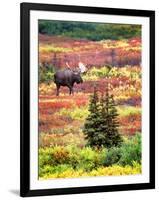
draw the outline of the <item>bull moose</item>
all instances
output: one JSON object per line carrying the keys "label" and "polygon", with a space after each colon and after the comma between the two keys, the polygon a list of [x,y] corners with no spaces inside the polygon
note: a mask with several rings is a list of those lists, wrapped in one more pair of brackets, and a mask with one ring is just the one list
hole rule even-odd
{"label": "bull moose", "polygon": [[61,70],[56,72],[54,76],[54,81],[56,85],[57,90],[56,95],[59,96],[59,90],[61,86],[65,86],[69,88],[69,93],[70,95],[73,94],[73,90],[74,84],[75,83],[79,84],[83,82],[81,75],[82,73],[86,72],[86,68],[84,64],[80,62],[79,62],[78,66],[79,65],[78,69],[74,70],[72,70],[68,64],[69,63],[66,63],[67,67],[67,69]]}

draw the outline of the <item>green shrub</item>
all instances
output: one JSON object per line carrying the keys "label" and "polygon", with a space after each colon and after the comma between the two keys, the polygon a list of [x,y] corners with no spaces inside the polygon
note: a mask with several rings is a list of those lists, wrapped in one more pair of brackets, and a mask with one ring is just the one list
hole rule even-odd
{"label": "green shrub", "polygon": [[118,163],[121,165],[125,166],[126,165],[133,165],[133,163],[134,161],[138,163],[141,163],[141,153],[142,155],[141,150],[142,152],[141,147],[141,134],[136,134],[132,139],[128,140],[128,142],[123,144],[121,148],[121,155],[122,155]]}
{"label": "green shrub", "polygon": [[[114,166],[122,168],[123,167],[127,167],[128,171],[123,173],[131,174],[131,169],[135,169],[134,173],[141,171],[141,134],[137,134],[129,139],[125,139],[121,147],[115,147],[107,149],[102,147],[99,149],[88,147],[80,148],[75,145],[63,146],[58,146],[43,148],[39,148],[39,176],[42,177],[48,176],[48,177],[52,176],[57,177],[71,177],[75,172],[74,176],[84,176],[84,174],[98,175],[98,170],[100,167],[100,174],[107,174],[107,167]],[[115,174],[122,173],[121,171],[117,173],[113,172]],[[111,171],[109,171],[109,175],[111,175]],[[104,170],[104,166],[106,167]],[[78,175],[76,173],[77,171]]]}
{"label": "green shrub", "polygon": [[54,77],[54,75],[55,71],[56,71],[54,66],[50,64],[42,64],[44,65],[40,64],[39,67],[39,81],[40,83],[44,82],[48,82],[53,81]]}
{"label": "green shrub", "polygon": [[114,148],[110,148],[107,152],[106,155],[106,159],[104,163],[105,166],[112,166],[114,164],[118,163],[121,157],[121,148],[116,147],[112,147]]}
{"label": "green shrub", "polygon": [[39,165],[42,167],[46,165],[51,165],[52,163],[52,159],[51,155],[45,154],[39,154]]}
{"label": "green shrub", "polygon": [[132,139],[127,140],[123,143],[121,147],[111,148],[107,151],[106,156],[106,158],[104,164],[106,166],[110,166],[114,164],[116,164],[124,166],[128,165],[133,166],[134,162],[141,164],[141,134],[136,134],[136,135],[131,138]]}
{"label": "green shrub", "polygon": [[59,164],[68,163],[69,157],[69,152],[66,148],[58,146],[56,148],[55,146],[53,153],[52,154],[52,158],[54,162],[54,164]]}
{"label": "green shrub", "polygon": [[95,168],[96,168],[99,162],[99,158],[98,153],[89,147],[85,147],[87,148],[82,149],[80,153],[80,162],[78,166],[78,168],[84,168],[86,172],[87,171],[90,171]]}
{"label": "green shrub", "polygon": [[89,171],[95,168],[102,166],[105,159],[106,153],[105,147],[104,149],[98,150],[93,149],[90,147],[86,147],[82,149],[76,146],[71,145],[66,147],[57,146],[43,149],[44,148],[40,148],[39,153],[39,167],[44,169],[46,165],[47,166],[51,166],[68,165],[72,167],[74,169],[82,169],[85,171]]}
{"label": "green shrub", "polygon": [[71,145],[67,147],[67,149],[69,152],[69,164],[74,168],[72,169],[76,169],[80,162],[80,148],[78,148],[78,147],[74,145]]}
{"label": "green shrub", "polygon": [[69,161],[69,151],[65,148],[61,146],[55,146],[54,148],[48,147],[50,148],[43,148],[45,149],[41,148],[39,150],[39,165],[43,167],[45,165],[50,165],[67,164]]}

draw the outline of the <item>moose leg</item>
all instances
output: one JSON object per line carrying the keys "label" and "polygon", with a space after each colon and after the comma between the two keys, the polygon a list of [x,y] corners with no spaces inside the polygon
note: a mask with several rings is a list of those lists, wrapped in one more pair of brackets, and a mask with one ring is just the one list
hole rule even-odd
{"label": "moose leg", "polygon": [[69,94],[71,95],[72,91],[72,88],[70,86],[69,90],[70,90]]}
{"label": "moose leg", "polygon": [[60,85],[56,85],[57,89],[56,96],[59,96],[59,93]]}
{"label": "moose leg", "polygon": [[72,86],[69,86],[69,93],[70,95],[73,94],[73,90]]}
{"label": "moose leg", "polygon": [[72,86],[72,96],[74,94],[74,90]]}

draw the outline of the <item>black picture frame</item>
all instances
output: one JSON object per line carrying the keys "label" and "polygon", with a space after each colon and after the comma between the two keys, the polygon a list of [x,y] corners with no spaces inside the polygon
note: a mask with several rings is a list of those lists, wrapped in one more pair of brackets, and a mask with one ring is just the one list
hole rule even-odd
{"label": "black picture frame", "polygon": [[[20,18],[21,22],[21,63],[20,61],[21,69],[21,80],[20,84],[21,102],[20,111],[21,109],[20,118],[20,133],[21,131],[20,140],[20,195],[23,197],[33,196],[48,195],[71,194],[80,193],[91,193],[113,191],[135,190],[144,189],[151,189],[155,188],[155,11],[143,10],[120,9],[114,8],[88,7],[67,5],[53,5],[45,4],[25,3],[21,3],[20,8],[21,14]],[[150,62],[149,64],[150,68],[150,72],[149,76],[150,80],[150,118],[149,116],[150,124],[149,136],[150,140],[150,161],[149,165],[150,169],[150,178],[149,183],[124,184],[120,185],[113,185],[91,186],[84,187],[62,188],[43,189],[31,190],[30,187],[30,136],[30,74],[30,37],[29,33],[30,27],[30,10],[45,11],[51,11],[70,12],[100,14],[114,15],[133,16],[148,17],[150,20]]]}

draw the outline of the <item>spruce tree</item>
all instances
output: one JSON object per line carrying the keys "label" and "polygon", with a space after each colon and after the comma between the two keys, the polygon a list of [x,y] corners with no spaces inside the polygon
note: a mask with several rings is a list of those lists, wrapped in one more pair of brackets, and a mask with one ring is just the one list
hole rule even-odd
{"label": "spruce tree", "polygon": [[99,99],[96,88],[95,87],[93,95],[91,98],[89,107],[89,111],[90,113],[86,120],[86,122],[84,126],[84,133],[88,142],[88,145],[93,146],[99,148],[103,146],[109,148],[111,147],[120,145],[122,141],[122,139],[118,131],[118,128],[119,124],[117,120],[118,113],[116,107],[113,96],[109,94],[108,87],[106,84],[106,90],[104,95],[103,93],[99,101]]}
{"label": "spruce tree", "polygon": [[104,135],[104,138],[103,145],[109,148],[114,146],[118,146],[122,143],[122,139],[118,131],[119,123],[117,119],[118,115],[115,102],[113,96],[114,95],[109,95],[108,86],[107,84],[106,86],[106,91],[104,96],[102,96],[101,101],[101,115],[103,119],[103,123],[100,126],[102,131]]}
{"label": "spruce tree", "polygon": [[91,97],[89,107],[89,111],[90,113],[87,118],[85,123],[83,133],[84,131],[85,137],[87,139],[88,145],[93,146],[98,146],[100,145],[99,134],[99,129],[101,121],[99,102],[99,99],[96,87],[94,87],[94,92],[92,96]]}

